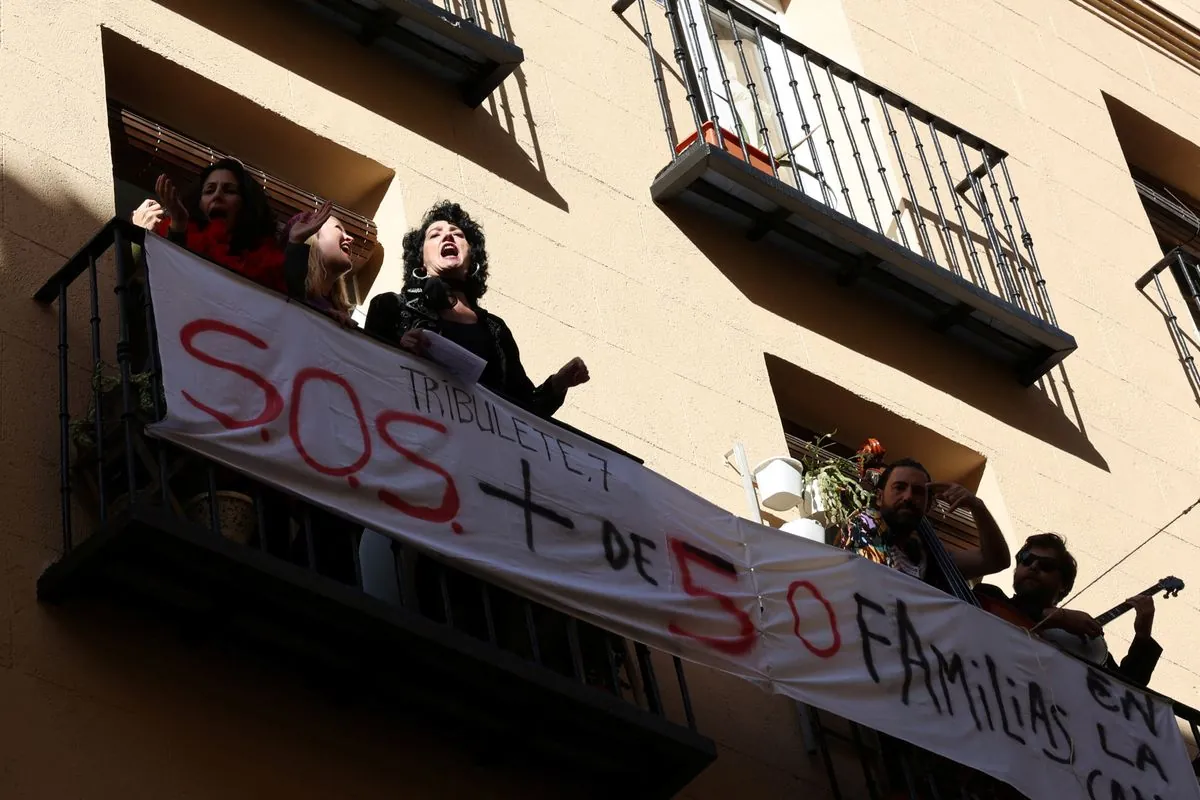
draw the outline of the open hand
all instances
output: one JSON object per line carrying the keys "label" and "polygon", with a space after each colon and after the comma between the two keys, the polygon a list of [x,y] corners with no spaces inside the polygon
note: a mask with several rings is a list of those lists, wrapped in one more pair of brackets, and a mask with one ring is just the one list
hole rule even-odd
{"label": "open hand", "polygon": [[163,173],[156,181],[156,193],[161,203],[162,207],[170,217],[170,227],[172,232],[178,233],[186,230],[189,219],[189,215],[183,203],[181,195],[171,179]]}
{"label": "open hand", "polygon": [[565,364],[550,380],[558,391],[564,393],[569,389],[589,381],[590,377],[587,366],[580,357],[575,357]]}
{"label": "open hand", "polygon": [[940,499],[949,506],[949,511],[953,512],[961,506],[971,510],[979,502],[978,498],[969,490],[959,484],[944,482],[932,482],[926,485],[927,496],[931,499]]}
{"label": "open hand", "polygon": [[289,231],[288,238],[291,243],[304,243],[313,235],[318,232],[331,215],[333,206],[331,201],[326,201],[320,207],[301,216],[292,226]]}
{"label": "open hand", "polygon": [[153,230],[161,220],[164,214],[164,211],[160,203],[153,199],[147,199],[132,213],[132,223],[147,230]]}

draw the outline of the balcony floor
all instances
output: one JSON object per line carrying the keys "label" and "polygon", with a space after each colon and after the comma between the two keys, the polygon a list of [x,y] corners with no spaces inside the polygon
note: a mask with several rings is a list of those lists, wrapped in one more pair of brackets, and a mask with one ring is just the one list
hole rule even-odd
{"label": "balcony floor", "polygon": [[458,740],[473,740],[483,752],[572,776],[587,793],[598,787],[636,797],[672,797],[717,757],[712,740],[599,689],[592,688],[454,629],[247,546],[227,540],[151,505],[136,505],[47,568],[38,581],[38,599],[52,603],[67,601],[73,596],[99,591],[153,604],[174,617],[195,620],[323,669],[396,709],[412,711],[431,726],[450,728]]}
{"label": "balcony floor", "polygon": [[1012,368],[1021,384],[1030,386],[1077,348],[1074,337],[848,217],[714,145],[701,141],[692,145],[657,175],[650,190],[657,203],[681,199],[747,230],[748,238],[759,238],[774,232],[806,262],[835,275],[840,283],[885,299],[902,307],[936,328]]}

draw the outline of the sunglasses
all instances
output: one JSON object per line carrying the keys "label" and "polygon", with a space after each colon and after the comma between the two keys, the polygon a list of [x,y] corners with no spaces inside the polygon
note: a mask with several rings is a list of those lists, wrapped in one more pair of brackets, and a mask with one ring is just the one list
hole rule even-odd
{"label": "sunglasses", "polygon": [[1032,553],[1024,552],[1018,554],[1017,561],[1020,565],[1026,568],[1030,568],[1036,566],[1041,572],[1057,572],[1061,569],[1059,560],[1053,557],[1040,556]]}

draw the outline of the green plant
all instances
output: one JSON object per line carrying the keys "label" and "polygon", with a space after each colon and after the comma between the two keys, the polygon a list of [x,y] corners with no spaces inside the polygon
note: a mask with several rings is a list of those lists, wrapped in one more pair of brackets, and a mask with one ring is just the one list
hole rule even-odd
{"label": "green plant", "polygon": [[[112,405],[119,409],[121,400],[113,395],[120,390],[121,384],[119,372],[109,364],[98,362],[94,368],[91,380],[93,394],[86,414],[71,421],[69,427],[70,437],[79,454],[89,454],[96,449],[95,435],[96,431],[97,399],[104,405],[106,399],[116,399]],[[135,413],[142,422],[153,420],[155,412],[153,381],[151,372],[131,373],[130,384],[135,393]],[[116,413],[105,413],[105,426],[120,421],[120,411],[114,409]]]}
{"label": "green plant", "polygon": [[824,511],[826,525],[843,525],[854,512],[869,505],[872,498],[871,492],[860,483],[859,464],[854,460],[844,458],[827,450],[827,444],[832,441],[832,434],[825,434],[804,445],[802,452],[797,455],[805,470],[804,478],[806,486],[816,485]]}

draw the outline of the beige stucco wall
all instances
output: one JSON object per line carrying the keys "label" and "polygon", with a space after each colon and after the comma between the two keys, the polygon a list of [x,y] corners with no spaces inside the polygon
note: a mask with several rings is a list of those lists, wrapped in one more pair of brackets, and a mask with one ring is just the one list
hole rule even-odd
{"label": "beige stucco wall", "polygon": [[[395,171],[374,209],[387,257],[374,291],[395,289],[400,279],[399,238],[434,200],[459,198],[487,227],[494,277],[486,305],[510,322],[535,380],[576,354],[586,357],[594,380],[573,394],[561,418],[646,458],[648,466],[740,514],[745,497],[722,457],[735,440],[745,442],[753,461],[784,450],[779,414],[763,355],[771,355],[827,378],[986,456],[984,491],[1003,507],[1012,543],[1037,530],[1060,530],[1076,547],[1084,584],[1196,499],[1200,417],[1158,312],[1131,284],[1160,254],[1136,197],[1100,94],[1106,92],[1186,137],[1200,142],[1200,76],[1138,44],[1068,0],[791,1],[785,21],[792,35],[1007,150],[1059,321],[1081,344],[1047,392],[1021,389],[995,368],[892,315],[879,320],[897,345],[865,354],[846,342],[867,309],[854,297],[692,212],[665,211],[651,203],[647,186],[669,157],[635,7],[622,20],[603,2],[508,1],[512,29],[528,60],[478,112],[461,107],[455,92],[291,14],[286,0],[231,4],[220,0],[0,0],[0,150],[3,160],[0,266],[12,291],[0,298],[0,435],[6,503],[0,505],[0,706],[9,720],[0,754],[0,791],[5,797],[318,796],[341,784],[347,797],[392,796],[396,786],[442,771],[469,783],[486,779],[404,728],[355,719],[260,665],[192,643],[121,611],[41,608],[33,598],[33,580],[56,552],[58,537],[55,318],[28,299],[34,289],[113,211],[101,26],[252,101],[263,109]],[[699,727],[720,744],[720,760],[684,794],[689,797],[787,797],[824,790],[817,761],[804,752],[790,702],[689,667]],[[1155,539],[1080,599],[1076,606],[1096,613],[1168,573],[1200,580],[1200,516],[1192,515]],[[1152,685],[1187,702],[1198,702],[1195,591],[1163,607],[1156,627],[1167,652]],[[285,177],[301,166],[267,148],[253,158]],[[647,1],[660,53],[672,60],[661,10]],[[918,381],[905,366],[914,357],[944,365]],[[1108,636],[1122,652],[1131,623],[1124,618]],[[493,787],[527,785],[524,778],[486,776]],[[756,302],[765,291],[783,299],[773,312]],[[668,73],[673,101],[683,92]]]}

